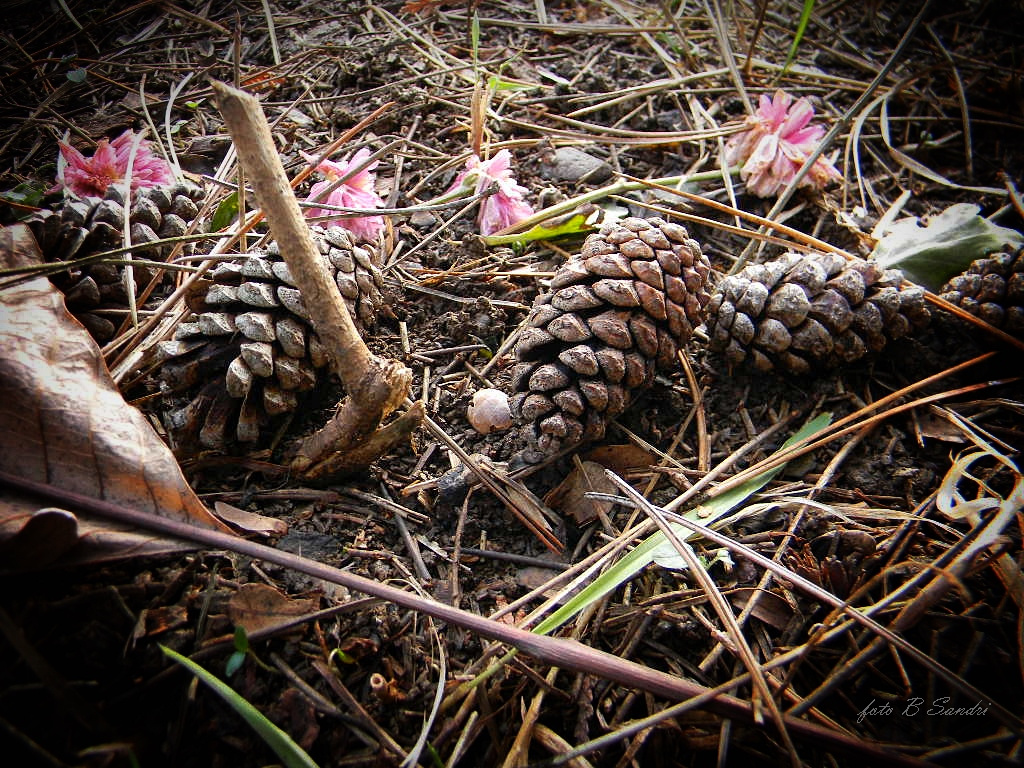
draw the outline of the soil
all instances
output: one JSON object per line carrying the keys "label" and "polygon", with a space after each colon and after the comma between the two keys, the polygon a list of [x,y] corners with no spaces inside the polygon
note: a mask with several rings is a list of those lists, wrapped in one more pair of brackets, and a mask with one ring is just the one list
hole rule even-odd
{"label": "soil", "polygon": [[[687,352],[697,390],[677,371],[640,395],[602,442],[534,466],[523,463],[515,430],[481,436],[466,422],[466,406],[482,382],[508,389],[512,360],[502,346],[524,319],[544,277],[580,246],[581,236],[490,248],[480,241],[473,211],[443,225],[457,210],[389,215],[391,248],[416,258],[390,277],[395,296],[366,341],[377,354],[402,360],[414,371],[413,397],[427,393],[428,415],[468,453],[485,457],[541,499],[573,472],[579,458],[608,462],[655,504],[667,505],[754,438],[762,439],[725,467],[722,481],[769,455],[814,415],[854,416],[855,430],[788,465],[723,531],[856,606],[894,602],[872,614],[965,683],[958,687],[895,647],[857,661],[877,636],[854,626],[834,642],[818,644],[816,633],[832,619],[824,603],[735,554],[722,561],[707,540],[697,546],[717,586],[737,609],[761,592],[743,633],[763,667],[795,647],[806,653],[772,673],[783,710],[887,748],[891,756],[974,765],[1017,764],[1021,740],[994,714],[998,705],[1019,716],[1024,693],[1019,519],[943,586],[902,588],[968,541],[980,522],[946,517],[936,508],[936,492],[974,436],[1017,461],[1024,399],[1016,355],[974,327],[947,318],[843,370],[792,377],[729,367],[696,337]],[[475,80],[501,73],[480,128],[485,142],[512,148],[515,174],[536,208],[606,184],[552,169],[557,148],[574,145],[614,171],[645,179],[716,170],[719,140],[685,133],[738,122],[747,112],[706,6],[603,2],[480,2],[476,73],[466,2],[352,3],[271,0],[272,34],[261,2],[91,3],[69,1],[59,9],[22,2],[9,7],[0,89],[0,191],[52,185],[58,141],[66,131],[79,146],[145,125],[140,89],[159,128],[168,105],[177,157],[193,181],[216,174],[230,145],[205,78],[236,80],[261,96],[288,172],[374,110],[389,104],[378,120],[339,154],[396,143],[377,168],[378,190],[390,207],[408,207],[445,193],[471,150]],[[496,649],[469,631],[228,550],[0,575],[0,747],[8,765],[263,766],[281,758],[220,699],[163,656],[160,645],[191,656],[232,686],[323,766],[399,765],[420,736],[440,683],[447,695],[482,671]],[[343,393],[330,381],[259,445],[182,461],[190,483],[206,503],[225,502],[288,524],[273,546],[490,616],[595,551],[639,519],[627,505],[610,505],[604,519],[582,523],[566,509],[554,525],[565,551],[554,555],[489,492],[451,473],[455,457],[428,429],[358,477],[316,489],[256,465],[282,462],[293,440],[323,425]],[[885,118],[859,111],[835,143],[844,179],[823,191],[801,190],[774,219],[852,253],[866,255],[870,231],[905,192],[901,215],[934,215],[954,203],[971,202],[1006,227],[1024,224],[1012,184],[1024,171],[1020,3],[933,3],[883,83]],[[523,656],[465,697],[452,697],[430,727],[421,765],[541,765],[556,757],[577,766],[777,764],[788,752],[766,709],[760,725],[725,719],[700,705],[570,758],[569,750],[673,704],[657,695]],[[749,98],[781,88],[809,99],[829,127],[851,107],[894,52],[921,3],[818,3],[791,68],[780,71],[798,25],[798,3],[757,16],[758,4],[725,4],[721,20]],[[712,688],[745,671],[706,593],[691,573],[650,565],[560,632],[590,646]],[[646,203],[706,218],[683,222],[723,275],[752,239],[722,228],[733,215],[638,191],[615,203],[643,216]],[[252,641],[246,661],[229,676],[238,613],[255,586],[272,588],[289,611],[336,610]],[[1021,476],[990,461],[956,484],[961,495],[1009,498]],[[704,197],[765,217],[775,201],[725,189],[720,178],[689,186]],[[872,758],[793,738],[802,764],[860,765]],[[860,409],[911,385],[895,404],[943,392],[943,397],[869,421]],[[532,735],[517,743],[528,708],[541,702]],[[991,349],[998,354],[955,374],[938,375]],[[518,622],[543,599],[535,596],[503,617]],[[731,692],[746,702],[760,697],[743,683]],[[145,407],[156,415],[175,404],[148,398]],[[772,258],[782,247],[770,244],[752,258]],[[127,397],[158,391],[153,379]],[[753,41],[755,67],[742,66]],[[207,194],[226,194],[207,178]]]}

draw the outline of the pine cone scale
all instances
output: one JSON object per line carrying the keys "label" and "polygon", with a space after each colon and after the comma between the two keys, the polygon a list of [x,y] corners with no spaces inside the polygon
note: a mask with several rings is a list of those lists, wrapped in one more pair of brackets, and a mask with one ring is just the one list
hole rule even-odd
{"label": "pine cone scale", "polygon": [[990,324],[1007,332],[1019,336],[1024,334],[1024,247],[1016,252],[996,254],[973,262],[965,273],[950,280],[942,289],[942,298],[981,318]]}
{"label": "pine cone scale", "polygon": [[779,369],[800,375],[817,368],[829,368],[858,359],[928,323],[930,317],[921,288],[905,285],[898,270],[883,270],[861,258],[848,261],[834,254],[786,254],[765,264],[753,265],[722,280],[709,305],[707,324],[710,349],[722,353],[730,364],[746,363],[761,371]]}
{"label": "pine cone scale", "polygon": [[653,383],[656,369],[673,369],[678,351],[700,320],[709,297],[705,285],[711,266],[684,228],[659,220],[624,219],[587,238],[580,251],[558,270],[549,283],[550,292],[539,295],[514,350],[519,362],[513,374],[512,410],[521,423],[534,457],[604,435],[608,420],[622,413],[635,393]]}
{"label": "pine cone scale", "polygon": [[[197,442],[205,448],[222,448],[230,437],[247,443],[257,439],[270,418],[296,410],[299,394],[315,388],[329,360],[309,321],[308,313],[285,261],[280,256],[275,243],[264,252],[256,252],[235,262],[221,262],[188,299],[188,305],[196,314],[194,322],[179,324],[175,340],[160,344],[165,361],[160,373],[167,389],[184,389],[219,373],[219,388],[205,389],[186,406],[164,416],[165,425],[178,447],[188,450]],[[369,248],[355,245],[345,229],[315,227],[311,230],[325,269],[329,269],[358,322],[368,327],[383,302],[383,276],[376,264],[381,254]]]}
{"label": "pine cone scale", "polygon": [[[57,210],[42,209],[27,219],[46,261],[72,261],[94,253],[116,248],[122,243],[124,224],[124,202],[116,186],[110,186],[105,197],[66,198]],[[54,284],[64,292],[69,310],[80,320],[98,341],[105,342],[112,338],[116,330],[114,323],[96,310],[127,309],[128,293],[122,279],[123,265],[96,263],[70,269],[52,277]],[[203,189],[191,184],[183,183],[167,187],[146,188],[137,191],[130,206],[130,236],[133,244],[141,245],[161,238],[184,234],[199,211],[195,201],[202,199]],[[135,264],[134,273],[137,296],[154,275],[153,270]],[[144,257],[157,258],[169,250],[162,248],[160,253],[146,252]]]}

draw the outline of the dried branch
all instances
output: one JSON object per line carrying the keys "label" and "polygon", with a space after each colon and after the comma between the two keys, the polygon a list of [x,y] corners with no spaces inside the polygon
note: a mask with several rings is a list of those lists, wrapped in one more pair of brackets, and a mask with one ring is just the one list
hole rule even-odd
{"label": "dried branch", "polygon": [[[219,106],[236,147],[239,159],[299,289],[313,325],[326,350],[334,370],[349,393],[326,428],[301,444],[291,465],[295,471],[328,480],[320,462],[331,461],[331,477],[361,469],[403,439],[415,428],[416,416],[403,422],[403,429],[390,431],[376,440],[381,452],[368,456],[363,448],[367,439],[374,437],[382,420],[405,400],[413,373],[402,363],[373,355],[362,340],[335,283],[326,270],[292,190],[257,98],[218,81],[211,83]],[[360,450],[358,466],[335,457]]]}

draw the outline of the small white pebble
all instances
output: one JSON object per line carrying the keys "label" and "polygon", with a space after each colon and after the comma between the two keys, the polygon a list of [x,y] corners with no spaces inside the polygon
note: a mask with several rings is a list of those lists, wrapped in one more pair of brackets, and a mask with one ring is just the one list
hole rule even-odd
{"label": "small white pebble", "polygon": [[485,388],[477,391],[473,396],[472,401],[467,410],[467,418],[471,425],[480,433],[486,435],[492,432],[505,430],[512,426],[513,422],[508,396],[500,390],[489,388]]}

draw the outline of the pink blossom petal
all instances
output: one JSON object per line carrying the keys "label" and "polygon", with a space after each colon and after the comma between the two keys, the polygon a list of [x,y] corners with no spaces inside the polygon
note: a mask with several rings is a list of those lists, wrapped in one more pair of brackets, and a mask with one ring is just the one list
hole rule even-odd
{"label": "pink blossom petal", "polygon": [[107,140],[103,139],[99,143],[93,157],[87,157],[71,146],[62,142],[58,144],[66,163],[61,181],[68,190],[79,196],[103,196],[111,183],[120,181],[122,174],[116,160],[116,154],[111,148]]}
{"label": "pink blossom petal", "polygon": [[478,215],[478,226],[481,233],[485,236],[504,229],[534,214],[533,208],[525,200],[526,189],[515,180],[511,166],[513,157],[507,149],[503,149],[487,160],[482,160],[474,154],[467,160],[465,168],[456,178],[448,191],[471,190],[476,195],[482,195],[495,186],[498,190],[482,201]]}
{"label": "pink blossom petal", "polygon": [[[740,175],[750,193],[764,197],[775,195],[791,182],[807,158],[815,152],[825,132],[824,126],[809,124],[814,116],[813,107],[805,97],[794,101],[792,96],[778,89],[773,96],[761,94],[757,111],[745,121],[746,129],[727,140],[722,160],[730,167],[740,165]],[[801,181],[801,186],[819,189],[842,177],[829,159],[818,158]]]}
{"label": "pink blossom petal", "polygon": [[804,159],[810,154],[802,148],[784,139],[780,138],[778,148],[779,155],[784,156],[798,167],[803,164]]}
{"label": "pink blossom petal", "polygon": [[820,188],[831,182],[841,180],[842,176],[835,167],[832,160],[824,157],[819,157],[813,164],[803,182],[808,186]]}
{"label": "pink blossom petal", "polygon": [[[132,143],[136,140],[134,132],[130,128],[113,141],[102,139],[91,157],[87,157],[68,144],[59,141],[60,155],[65,166],[58,172],[57,185],[78,196],[103,196],[111,184],[122,182],[127,174]],[[174,175],[169,165],[160,157],[152,152],[150,143],[144,139],[139,141],[132,169],[131,190],[173,183]]]}
{"label": "pink blossom petal", "polygon": [[[380,160],[375,159],[350,177],[346,182],[346,186],[364,191],[376,195],[374,190],[375,176],[374,172]],[[342,175],[351,173],[356,168],[365,163],[371,154],[369,148],[362,148],[355,153],[347,163]]]}
{"label": "pink blossom petal", "polygon": [[478,223],[481,235],[487,236],[504,229],[528,217],[534,213],[533,208],[526,202],[520,198],[512,197],[500,191],[485,200],[481,206],[478,218]]}
{"label": "pink blossom petal", "polygon": [[757,150],[751,156],[741,170],[741,176],[747,184],[747,189],[753,194],[764,197],[774,194],[777,190],[786,172],[786,166],[779,163],[780,158],[785,159],[778,151],[778,137],[774,134],[769,134],[763,138]]}
{"label": "pink blossom petal", "polygon": [[759,99],[759,108],[756,116],[768,123],[770,130],[777,130],[786,118],[787,112],[792,101],[792,96],[778,89],[771,99],[765,94]]}
{"label": "pink blossom petal", "polygon": [[763,133],[762,131],[750,129],[733,135],[727,142],[725,148],[725,162],[730,166],[744,163],[754,150]]}
{"label": "pink blossom petal", "polygon": [[788,134],[782,134],[783,138],[792,144],[799,147],[807,154],[811,154],[817,146],[825,132],[823,126],[809,126],[805,128]]}
{"label": "pink blossom petal", "polygon": [[511,176],[511,153],[506,149],[500,149],[493,157],[486,161],[482,161],[480,165],[481,171],[493,179]]}
{"label": "pink blossom petal", "polygon": [[801,98],[795,102],[779,128],[780,134],[785,138],[802,129],[810,122],[814,115],[814,110],[809,101],[805,98]]}
{"label": "pink blossom petal", "polygon": [[[343,178],[368,159],[371,153],[368,148],[361,148],[349,159],[341,163],[323,159],[317,166],[317,171],[324,175],[325,179],[312,185],[307,201],[342,208],[365,210],[383,207],[384,203],[374,189],[375,177],[373,171],[379,162],[375,160],[344,181],[322,199],[321,198],[338,180]],[[377,215],[342,217],[337,212],[319,208],[305,208],[305,217],[332,217],[327,220],[348,230],[358,237],[368,241],[375,240],[385,226],[384,217]],[[308,162],[313,162],[316,158],[302,153]]]}

